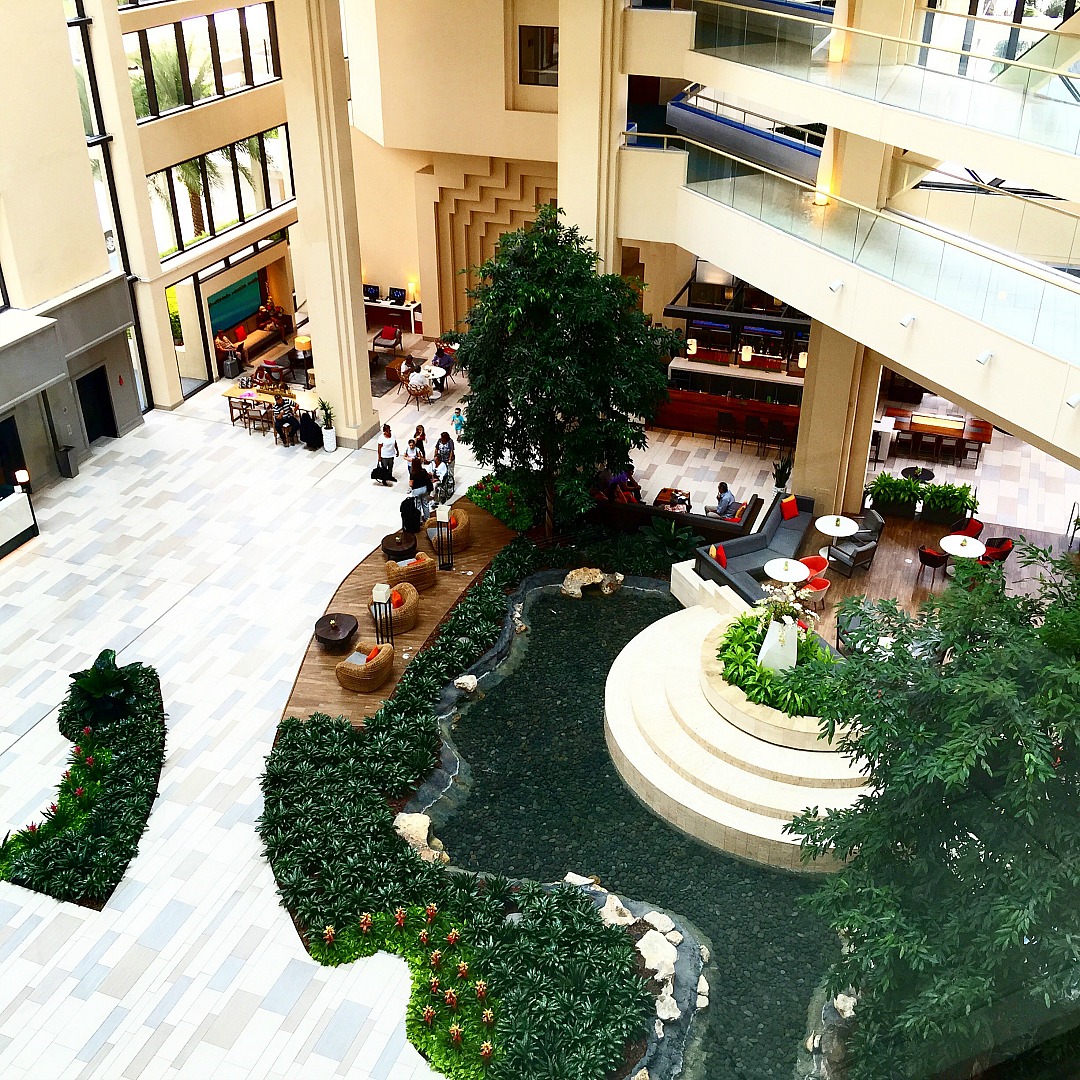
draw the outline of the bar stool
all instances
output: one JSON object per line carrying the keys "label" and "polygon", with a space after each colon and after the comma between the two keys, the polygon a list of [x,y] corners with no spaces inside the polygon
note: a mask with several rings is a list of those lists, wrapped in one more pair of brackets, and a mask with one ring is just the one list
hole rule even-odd
{"label": "bar stool", "polygon": [[727,439],[730,449],[733,449],[737,435],[737,425],[735,415],[725,411],[719,411],[717,415],[717,426],[713,441],[714,449],[718,439]]}
{"label": "bar stool", "polygon": [[766,436],[766,429],[763,420],[759,417],[752,415],[747,415],[744,424],[744,431],[741,448],[745,449],[747,442],[757,443],[759,449],[765,446]]}

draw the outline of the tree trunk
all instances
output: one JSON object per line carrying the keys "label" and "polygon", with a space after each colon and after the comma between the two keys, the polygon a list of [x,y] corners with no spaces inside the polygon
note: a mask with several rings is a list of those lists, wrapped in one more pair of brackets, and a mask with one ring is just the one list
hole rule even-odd
{"label": "tree trunk", "polygon": [[554,535],[554,522],[555,488],[553,477],[549,476],[545,478],[545,535],[546,539],[551,540]]}
{"label": "tree trunk", "polygon": [[191,211],[194,233],[194,237],[201,237],[206,231],[205,220],[203,212],[201,195],[199,191],[188,187],[189,204]]}

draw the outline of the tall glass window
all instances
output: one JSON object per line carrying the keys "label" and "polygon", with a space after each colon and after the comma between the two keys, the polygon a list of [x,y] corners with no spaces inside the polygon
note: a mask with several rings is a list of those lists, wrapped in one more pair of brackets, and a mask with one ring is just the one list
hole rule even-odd
{"label": "tall glass window", "polygon": [[187,63],[191,93],[193,103],[218,96],[212,57],[209,27],[206,16],[184,20],[182,26],[187,56]]}
{"label": "tall glass window", "polygon": [[530,26],[520,25],[519,30],[519,84],[526,85],[558,86],[558,56],[559,52],[558,37],[559,28],[555,26]]}

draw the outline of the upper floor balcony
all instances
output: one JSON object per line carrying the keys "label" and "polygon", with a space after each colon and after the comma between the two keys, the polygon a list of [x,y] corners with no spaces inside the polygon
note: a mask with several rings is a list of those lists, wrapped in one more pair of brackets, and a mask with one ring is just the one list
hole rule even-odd
{"label": "upper floor balcony", "polygon": [[[1062,31],[1037,32],[1021,28],[1014,43],[1006,26],[1002,40],[985,53],[974,47],[991,39],[972,39],[972,46],[939,28],[951,26],[941,15],[915,40],[830,24],[822,19],[745,7],[723,0],[671,0],[671,12],[635,9],[628,12],[627,71],[642,74],[660,74],[649,66],[673,67],[672,43],[681,36],[688,54],[674,73],[763,102],[797,99],[811,117],[874,139],[940,156],[999,166],[1000,175],[1022,173],[1031,185],[1064,196],[1080,191],[1076,160],[1080,147],[1080,36]],[[658,18],[675,20],[667,35],[655,35]],[[1018,155],[1017,139],[1030,149]],[[956,140],[963,142],[963,154],[957,152]]]}

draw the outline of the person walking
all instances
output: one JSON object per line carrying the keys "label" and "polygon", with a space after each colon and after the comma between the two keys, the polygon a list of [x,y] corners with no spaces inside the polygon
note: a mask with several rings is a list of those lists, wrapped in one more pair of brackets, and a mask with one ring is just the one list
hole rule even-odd
{"label": "person walking", "polygon": [[410,469],[409,485],[414,499],[420,512],[422,520],[426,523],[430,514],[430,504],[431,478],[427,470],[419,459],[414,459]]}
{"label": "person walking", "polygon": [[424,424],[417,424],[413,438],[422,461],[427,461],[426,446],[426,434]]}
{"label": "person walking", "polygon": [[372,478],[387,486],[394,482],[394,463],[399,454],[397,441],[393,438],[390,425],[386,424],[382,430],[382,435],[377,445],[378,463],[372,474]]}

